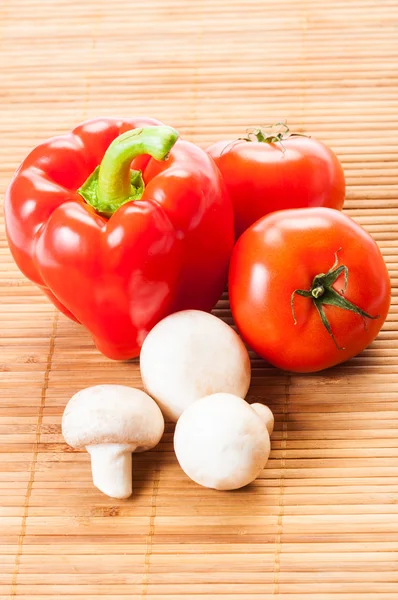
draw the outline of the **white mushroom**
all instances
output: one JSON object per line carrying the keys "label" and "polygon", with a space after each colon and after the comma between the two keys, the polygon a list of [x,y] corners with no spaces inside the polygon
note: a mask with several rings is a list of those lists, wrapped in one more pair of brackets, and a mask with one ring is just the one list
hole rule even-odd
{"label": "white mushroom", "polygon": [[93,480],[94,485],[105,494],[114,498],[128,498],[132,493],[132,453],[145,451],[157,445],[161,438],[164,430],[164,421],[160,410],[152,398],[140,390],[120,385],[98,385],[81,390],[71,398],[65,409],[62,421],[62,432],[66,442],[75,449],[85,447],[90,454]]}
{"label": "white mushroom", "polygon": [[223,393],[218,393],[195,401],[184,411],[177,423],[174,438],[174,449],[181,468],[195,482],[203,486],[220,490],[230,490],[242,487],[255,480],[267,462],[270,452],[270,434],[273,430],[274,418],[269,408],[260,404],[250,405],[239,397]]}
{"label": "white mushroom", "polygon": [[147,391],[156,400],[165,416],[175,422],[187,407],[194,401],[207,395],[222,392],[234,394],[242,398],[246,396],[250,383],[250,359],[245,346],[235,331],[219,318],[205,312],[194,310],[188,310],[175,313],[167,317],[156,325],[147,336],[141,349],[140,364],[142,380]]}

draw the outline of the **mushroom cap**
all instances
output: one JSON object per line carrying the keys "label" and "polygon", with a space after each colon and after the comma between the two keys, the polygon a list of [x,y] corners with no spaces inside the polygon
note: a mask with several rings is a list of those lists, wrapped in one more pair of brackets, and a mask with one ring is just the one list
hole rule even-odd
{"label": "mushroom cap", "polygon": [[156,400],[165,416],[176,421],[185,409],[194,401],[205,396],[219,392],[232,393],[244,399],[249,388],[251,371],[249,355],[244,344],[236,332],[222,320],[208,313],[196,310],[188,310],[175,313],[160,321],[148,334],[141,349],[140,363],[141,373],[145,389]]}
{"label": "mushroom cap", "polygon": [[184,472],[193,480],[203,486],[223,490],[240,488],[253,481],[265,466],[270,452],[270,440],[266,425],[257,412],[241,398],[230,394],[220,393],[205,397],[194,402],[184,411],[177,423],[174,438],[174,446],[177,458]]}
{"label": "mushroom cap", "polygon": [[136,445],[136,451],[143,451],[152,448],[159,442],[164,430],[164,421],[160,410],[154,400],[141,390],[121,385],[98,385],[81,390],[72,397],[65,408],[62,420],[62,432],[66,442],[75,449],[90,445],[111,443]]}

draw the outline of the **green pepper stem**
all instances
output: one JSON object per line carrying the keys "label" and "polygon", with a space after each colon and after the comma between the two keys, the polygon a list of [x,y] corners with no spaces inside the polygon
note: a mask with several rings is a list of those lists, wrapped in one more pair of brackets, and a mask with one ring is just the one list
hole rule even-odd
{"label": "green pepper stem", "polygon": [[148,126],[127,131],[115,139],[108,148],[101,163],[90,176],[78,191],[88,203],[92,205],[99,213],[109,216],[115,212],[121,205],[128,201],[141,199],[144,189],[144,184],[140,171],[131,171],[130,166],[133,159],[141,155],[147,154],[158,160],[166,160],[179,135],[173,128],[166,126]]}

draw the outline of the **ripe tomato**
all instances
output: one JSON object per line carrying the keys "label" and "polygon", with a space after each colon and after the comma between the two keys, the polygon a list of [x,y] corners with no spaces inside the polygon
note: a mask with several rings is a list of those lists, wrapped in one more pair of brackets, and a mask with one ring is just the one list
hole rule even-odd
{"label": "ripe tomato", "polygon": [[268,134],[256,129],[251,137],[233,142],[225,141],[218,142],[206,150],[215,161],[222,174],[234,206],[235,218],[235,232],[237,237],[262,216],[278,210],[285,209],[323,206],[342,210],[345,194],[345,180],[342,166],[333,151],[321,142],[309,137],[290,135],[286,133]]}
{"label": "ripe tomato", "polygon": [[333,366],[358,354],[375,339],[386,318],[390,303],[390,281],[386,266],[377,244],[365,230],[343,213],[327,208],[311,208],[280,211],[264,217],[248,229],[237,242],[231,260],[229,280],[229,291],[232,314],[243,338],[258,354],[274,365],[286,370],[301,372],[313,372]]}

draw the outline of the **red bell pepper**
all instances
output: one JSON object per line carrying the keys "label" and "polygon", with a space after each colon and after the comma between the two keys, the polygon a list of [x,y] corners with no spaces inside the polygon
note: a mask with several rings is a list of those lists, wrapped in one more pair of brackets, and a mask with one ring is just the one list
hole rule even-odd
{"label": "red bell pepper", "polygon": [[174,311],[189,308],[210,311],[223,292],[233,241],[233,209],[219,173],[212,159],[202,150],[192,143],[179,139],[177,131],[151,119],[137,118],[130,120],[103,118],[85,122],[66,135],[53,138],[35,148],[19,167],[6,193],[5,204],[6,230],[11,251],[18,266],[27,277],[38,285],[64,314],[85,326],[90,332],[98,349],[112,359],[126,359],[138,355],[145,336],[160,319]]}

